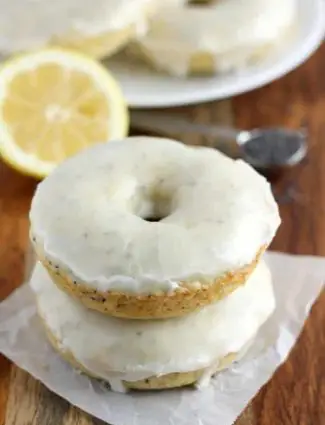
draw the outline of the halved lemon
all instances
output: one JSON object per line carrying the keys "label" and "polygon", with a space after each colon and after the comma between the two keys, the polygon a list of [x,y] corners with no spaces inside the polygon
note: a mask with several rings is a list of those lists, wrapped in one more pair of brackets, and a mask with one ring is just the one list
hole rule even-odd
{"label": "halved lemon", "polygon": [[93,144],[125,137],[128,131],[128,110],[120,88],[107,69],[97,62],[79,53],[55,48],[29,53],[10,60],[0,68],[0,155],[10,165],[24,173],[41,178],[46,176],[61,162],[68,157]]}

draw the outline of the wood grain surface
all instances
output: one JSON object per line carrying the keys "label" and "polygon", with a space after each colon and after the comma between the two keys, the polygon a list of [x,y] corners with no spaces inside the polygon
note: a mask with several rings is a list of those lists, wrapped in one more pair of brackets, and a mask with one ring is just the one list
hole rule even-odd
{"label": "wood grain surface", "polygon": [[[212,122],[233,123],[239,127],[248,129],[257,126],[285,125],[294,128],[301,126],[307,127],[310,134],[308,157],[301,166],[273,181],[273,189],[280,206],[283,223],[272,245],[273,249],[300,254],[325,255],[325,47],[324,44],[308,62],[287,76],[259,90],[229,100],[172,110],[176,114],[185,114],[197,122],[208,123]],[[265,385],[239,418],[235,425],[325,425],[325,293],[315,305],[298,342],[288,360],[276,373],[269,383]],[[0,425],[87,425],[103,423],[82,412],[48,390],[38,382],[4,358],[0,356]],[[24,259],[28,245],[28,211],[36,183],[33,179],[22,176],[0,162],[0,296],[2,300],[23,281],[25,273]],[[196,136],[189,136],[183,139],[186,143],[211,145],[212,140]]]}

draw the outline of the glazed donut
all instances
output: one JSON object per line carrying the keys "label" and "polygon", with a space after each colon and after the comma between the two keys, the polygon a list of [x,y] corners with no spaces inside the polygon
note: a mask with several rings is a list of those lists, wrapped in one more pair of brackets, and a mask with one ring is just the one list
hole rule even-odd
{"label": "glazed donut", "polygon": [[31,238],[38,256],[54,280],[60,287],[79,299],[88,307],[114,316],[140,319],[173,317],[186,314],[223,297],[245,282],[274,235],[280,221],[277,207],[267,181],[242,160],[235,161],[210,148],[192,148],[172,140],[146,137],[131,137],[126,139],[98,145],[82,152],[60,165],[37,188],[31,207]]}
{"label": "glazed donut", "polygon": [[128,48],[129,52],[144,59],[157,68],[177,76],[183,76],[189,74],[209,74],[227,72],[240,69],[259,60],[288,35],[293,26],[295,20],[296,0],[220,0],[207,4],[179,7],[164,7],[152,21],[148,32],[137,38],[133,44]]}
{"label": "glazed donut", "polygon": [[17,52],[38,48],[48,44],[56,45],[77,49],[96,57],[101,57],[110,55],[123,46],[129,41],[146,30],[147,26],[147,21],[161,4],[161,0],[96,0],[96,2],[77,0],[65,0],[50,2],[39,0],[11,0],[4,5],[5,12],[0,15],[0,53],[7,55]]}
{"label": "glazed donut", "polygon": [[50,341],[58,352],[75,367],[94,377],[107,381],[115,391],[122,391],[126,388],[143,389],[159,389],[177,387],[197,383],[204,386],[216,371],[228,366],[242,355],[260,327],[273,312],[275,305],[270,272],[265,264],[261,262],[246,283],[221,301],[184,317],[165,320],[154,320],[144,321],[113,318],[88,309],[55,286],[42,266],[38,263],[30,283],[36,295],[38,310],[44,324]]}

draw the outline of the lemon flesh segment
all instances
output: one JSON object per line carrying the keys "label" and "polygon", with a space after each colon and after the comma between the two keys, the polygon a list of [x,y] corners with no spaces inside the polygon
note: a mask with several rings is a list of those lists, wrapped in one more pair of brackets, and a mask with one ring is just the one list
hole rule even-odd
{"label": "lemon flesh segment", "polygon": [[5,64],[0,71],[0,153],[4,160],[23,172],[40,177],[46,176],[62,161],[93,144],[125,137],[128,130],[128,111],[122,94],[117,84],[106,69],[91,59],[76,53],[57,49],[50,49],[45,51],[24,55]]}

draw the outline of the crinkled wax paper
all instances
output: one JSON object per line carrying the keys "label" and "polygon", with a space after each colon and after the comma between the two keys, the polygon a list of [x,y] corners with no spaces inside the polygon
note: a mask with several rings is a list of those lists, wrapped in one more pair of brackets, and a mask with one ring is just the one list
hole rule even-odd
{"label": "crinkled wax paper", "polygon": [[255,342],[243,360],[232,367],[213,378],[210,385],[202,390],[185,389],[161,392],[141,393],[132,392],[127,394],[113,393],[103,384],[95,380],[91,380],[75,371],[56,354],[47,342],[37,317],[34,298],[28,286],[24,285],[0,305],[0,351],[19,366],[41,381],[50,389],[80,408],[101,419],[115,425],[231,425],[251,399],[285,359],[296,340],[312,305],[322,288],[325,278],[325,259],[313,257],[298,257],[281,254],[267,253],[266,258],[272,272],[277,303],[276,312],[260,331]]}

